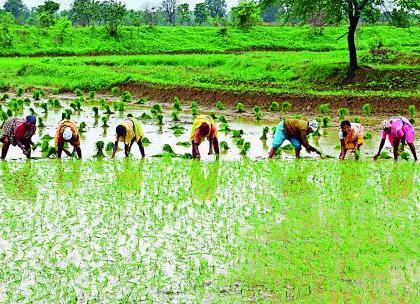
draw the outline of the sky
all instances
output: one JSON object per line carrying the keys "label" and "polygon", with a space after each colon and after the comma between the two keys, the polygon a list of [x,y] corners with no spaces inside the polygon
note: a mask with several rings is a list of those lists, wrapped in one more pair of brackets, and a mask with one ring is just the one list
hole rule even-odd
{"label": "sky", "polygon": [[[148,6],[157,5],[162,1],[159,0],[118,0],[121,2],[126,3],[127,9],[142,9]],[[53,0],[60,4],[60,10],[68,9],[74,0]],[[23,0],[23,3],[29,7],[29,8],[37,6],[41,4],[46,0]],[[190,9],[192,9],[196,3],[203,2],[205,0],[177,0],[177,4],[186,3],[190,3]],[[230,7],[235,6],[238,2],[238,0],[226,0],[227,6]],[[0,0],[0,6],[2,9],[5,0]]]}

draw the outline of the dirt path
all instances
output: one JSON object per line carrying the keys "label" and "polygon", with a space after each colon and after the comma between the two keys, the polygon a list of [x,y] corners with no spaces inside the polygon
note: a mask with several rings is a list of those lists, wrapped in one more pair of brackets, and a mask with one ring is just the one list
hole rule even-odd
{"label": "dirt path", "polygon": [[183,102],[196,101],[203,105],[213,105],[219,100],[225,104],[232,107],[239,101],[250,107],[257,105],[267,109],[273,100],[280,102],[287,101],[292,103],[292,111],[311,114],[318,113],[318,108],[321,103],[329,103],[332,111],[335,111],[342,107],[350,108],[352,115],[358,115],[363,113],[362,106],[366,103],[372,103],[374,115],[407,115],[408,106],[412,104],[416,105],[416,109],[420,109],[420,99],[412,97],[406,98],[379,97],[377,96],[368,97],[352,96],[322,96],[290,94],[272,94],[261,92],[242,92],[215,90],[206,90],[197,88],[179,87],[161,87],[148,84],[137,84],[139,83],[120,86],[121,90],[128,90],[136,97],[145,97],[160,102],[172,102],[173,97],[178,96]]}

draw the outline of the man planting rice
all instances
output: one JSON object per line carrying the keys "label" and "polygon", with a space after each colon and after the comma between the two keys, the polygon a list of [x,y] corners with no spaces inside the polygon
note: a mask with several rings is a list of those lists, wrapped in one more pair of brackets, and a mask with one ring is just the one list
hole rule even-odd
{"label": "man planting rice", "polygon": [[194,159],[200,159],[199,146],[201,142],[204,138],[207,138],[209,142],[209,155],[213,154],[213,147],[217,158],[219,157],[219,146],[217,134],[217,130],[216,125],[214,121],[210,116],[204,115],[198,115],[194,120],[190,137],[192,144],[192,155]]}
{"label": "man planting rice", "polygon": [[351,123],[347,120],[341,121],[341,129],[339,133],[339,137],[341,144],[341,151],[339,159],[344,160],[348,150],[354,151],[356,160],[360,159],[360,147],[364,144],[363,140],[364,132],[363,126],[359,123]]}
{"label": "man planting rice", "polygon": [[397,161],[398,157],[398,151],[400,143],[402,144],[402,152],[404,149],[405,143],[406,141],[409,146],[415,161],[417,161],[417,157],[415,148],[414,144],[415,136],[415,131],[413,126],[407,118],[403,117],[394,117],[388,120],[384,120],[382,123],[382,138],[378,152],[374,157],[375,161],[379,157],[381,152],[383,148],[387,137],[393,148],[394,160]]}
{"label": "man planting rice", "polygon": [[76,152],[80,160],[82,156],[80,145],[80,137],[78,129],[76,123],[68,119],[64,119],[58,125],[55,137],[55,142],[57,146],[57,156],[60,160],[63,150],[68,156],[73,156],[68,150],[63,147],[66,142],[73,146],[73,153]]}
{"label": "man planting rice", "polygon": [[114,158],[118,147],[118,142],[124,142],[125,152],[125,156],[128,157],[131,151],[131,148],[135,141],[138,144],[141,155],[145,158],[145,153],[143,143],[142,145],[142,140],[144,136],[141,126],[140,122],[136,119],[131,117],[119,123],[119,124],[116,128],[116,138],[113,149],[112,158]]}
{"label": "man planting rice", "polygon": [[3,144],[1,156],[1,159],[5,159],[11,143],[13,146],[17,146],[22,150],[24,155],[29,159],[31,155],[31,146],[35,144],[32,141],[32,137],[35,133],[36,129],[36,116],[29,115],[24,119],[14,118],[10,119],[5,122],[0,135],[0,140]]}
{"label": "man planting rice", "polygon": [[272,148],[269,153],[269,158],[273,158],[277,150],[278,150],[285,140],[289,140],[293,146],[295,150],[296,158],[300,158],[300,152],[303,145],[308,153],[314,152],[320,155],[323,154],[308,143],[307,138],[308,134],[312,133],[317,131],[319,126],[316,120],[307,121],[298,119],[286,119],[279,122],[277,127],[272,144]]}

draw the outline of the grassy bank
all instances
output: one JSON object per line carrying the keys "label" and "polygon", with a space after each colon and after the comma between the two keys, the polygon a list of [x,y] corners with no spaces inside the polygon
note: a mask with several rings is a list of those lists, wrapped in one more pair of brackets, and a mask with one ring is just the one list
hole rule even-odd
{"label": "grassy bank", "polygon": [[[256,50],[285,50],[320,51],[347,50],[347,43],[344,35],[347,30],[346,26],[330,27],[325,28],[322,35],[317,35],[309,26],[259,26],[246,31],[229,27],[226,32],[216,27],[189,27],[183,26],[169,27],[121,27],[119,39],[110,38],[103,27],[73,28],[68,28],[62,31],[53,27],[49,29],[25,26],[12,26],[8,35],[12,44],[0,49],[0,56],[92,55],[107,54],[148,54],[171,53],[205,53]],[[357,43],[360,50],[376,47],[380,43],[385,47],[405,53],[419,52],[418,38],[420,34],[420,27],[414,26],[408,29],[404,29],[381,25],[382,26],[360,26],[357,35]]]}
{"label": "grassy bank", "polygon": [[311,303],[315,302],[378,303],[413,302],[417,294],[416,277],[418,245],[418,167],[411,163],[373,162],[300,161],[296,162],[263,161],[202,162],[148,159],[144,161],[60,161],[1,162],[0,167],[0,222],[3,228],[0,238],[1,302],[144,302],[242,303],[247,300],[279,303],[289,300]]}
{"label": "grassy bank", "polygon": [[419,96],[420,70],[419,65],[413,64],[403,58],[397,63],[372,63],[371,68],[362,71],[353,84],[342,83],[346,77],[347,59],[347,51],[319,52],[255,52],[240,54],[218,54],[107,56],[84,57],[0,58],[0,83],[3,88],[29,87],[58,88],[69,92],[79,88],[87,91],[109,89],[114,86],[145,83],[160,86],[166,86],[233,91],[249,91],[269,93],[283,93],[326,95],[383,96]]}

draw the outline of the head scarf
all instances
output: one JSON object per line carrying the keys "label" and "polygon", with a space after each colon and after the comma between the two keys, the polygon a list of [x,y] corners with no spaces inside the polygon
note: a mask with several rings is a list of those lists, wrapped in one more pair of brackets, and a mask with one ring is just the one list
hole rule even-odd
{"label": "head scarf", "polygon": [[391,122],[388,120],[383,120],[381,124],[382,124],[382,128],[384,129],[391,128]]}
{"label": "head scarf", "polygon": [[314,132],[316,132],[318,129],[319,125],[317,121],[316,120],[313,120],[309,121],[308,125],[310,129]]}
{"label": "head scarf", "polygon": [[67,141],[68,141],[72,138],[73,134],[73,133],[70,127],[66,127],[63,132],[63,139]]}
{"label": "head scarf", "polygon": [[26,122],[27,122],[34,125],[36,124],[36,117],[32,115],[30,115],[26,117]]}

